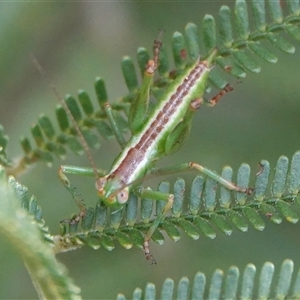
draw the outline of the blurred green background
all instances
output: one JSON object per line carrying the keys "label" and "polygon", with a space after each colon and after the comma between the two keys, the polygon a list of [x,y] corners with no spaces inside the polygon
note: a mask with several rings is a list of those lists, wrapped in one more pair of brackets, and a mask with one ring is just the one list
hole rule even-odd
{"label": "blurred green background", "polygon": [[[103,76],[106,82],[110,100],[114,100],[127,92],[121,74],[119,64],[123,55],[134,56],[139,45],[151,48],[160,28],[166,30],[163,39],[168,45],[174,30],[183,31],[186,22],[194,22],[199,26],[206,12],[217,17],[219,8],[224,4],[233,7],[233,1],[161,2],[115,2],[78,2],[0,3],[0,121],[10,138],[10,151],[16,158],[21,152],[18,140],[21,135],[29,136],[31,124],[35,123],[39,114],[46,113],[53,118],[57,100],[45,82],[37,72],[30,59],[30,51],[35,54],[60,92],[76,95],[78,89],[82,88],[94,95],[93,84],[95,76]],[[203,108],[197,113],[190,139],[182,150],[171,157],[163,160],[162,165],[169,165],[175,162],[196,161],[219,172],[226,163],[236,170],[241,163],[248,162],[253,169],[252,178],[259,168],[257,163],[262,159],[267,159],[274,166],[279,156],[283,154],[289,157],[300,148],[299,118],[300,114],[300,84],[299,53],[300,43],[295,42],[297,52],[293,55],[284,54],[270,46],[279,57],[279,62],[274,66],[256,58],[263,68],[261,74],[249,74],[215,109]],[[142,251],[135,248],[128,251],[118,246],[111,252],[102,249],[95,251],[86,247],[79,250],[58,255],[58,259],[66,265],[71,276],[82,289],[83,298],[109,299],[121,292],[129,297],[136,286],[143,288],[147,282],[154,282],[159,288],[166,276],[178,280],[183,274],[192,278],[199,269],[206,273],[209,279],[215,269],[220,268],[226,271],[233,264],[243,269],[247,263],[253,263],[260,267],[264,261],[271,261],[278,266],[287,257],[299,262],[299,225],[293,225],[286,222],[280,226],[272,224],[266,219],[266,229],[260,232],[250,228],[246,234],[235,230],[230,237],[218,232],[216,239],[212,240],[202,237],[197,241],[190,240],[183,234],[182,239],[175,244],[167,237],[164,246],[150,245],[158,266],[151,266],[144,258]],[[56,174],[60,162],[56,161],[51,169],[40,163],[27,174],[19,179],[37,198],[43,209],[44,217],[52,233],[58,233],[59,222],[78,210],[61,184]],[[37,298],[24,264],[2,238],[0,244],[0,299],[20,299]],[[106,143],[99,151],[92,151],[98,166],[108,169],[119,148],[115,141]],[[90,206],[95,205],[94,180],[74,177],[73,181]],[[87,159],[70,154],[64,163],[89,166]],[[154,186],[158,181],[144,183]],[[186,174],[184,178],[193,178]]]}

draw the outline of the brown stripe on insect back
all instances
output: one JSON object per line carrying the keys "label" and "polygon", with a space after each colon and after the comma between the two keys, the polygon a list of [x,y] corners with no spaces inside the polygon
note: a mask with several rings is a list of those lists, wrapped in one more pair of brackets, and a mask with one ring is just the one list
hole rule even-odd
{"label": "brown stripe on insect back", "polygon": [[146,152],[155,140],[158,135],[163,131],[165,126],[176,111],[178,107],[182,102],[184,98],[189,92],[194,85],[196,80],[198,79],[207,68],[206,61],[202,62],[199,62],[190,72],[185,78],[183,82],[177,87],[176,91],[172,94],[168,100],[144,133],[141,137],[139,142],[135,146],[128,150],[127,154],[119,166],[109,177],[113,177],[116,176],[121,179],[126,183],[124,184],[129,184],[128,180],[132,174],[144,158]]}

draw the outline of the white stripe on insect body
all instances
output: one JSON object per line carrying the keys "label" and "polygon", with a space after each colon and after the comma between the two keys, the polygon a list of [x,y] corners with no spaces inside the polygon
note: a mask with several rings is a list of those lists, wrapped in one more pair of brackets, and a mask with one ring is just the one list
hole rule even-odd
{"label": "white stripe on insect body", "polygon": [[187,74],[181,76],[180,80],[177,80],[177,84],[170,89],[170,91],[166,92],[165,99],[160,102],[157,108],[144,127],[143,131],[137,136],[133,136],[121,155],[112,168],[109,176],[115,176],[121,179],[126,185],[136,180],[138,176],[157,155],[158,153],[158,145],[165,135],[172,131],[172,130],[181,120],[185,113],[189,108],[190,104],[194,97],[195,92],[199,89],[197,83],[201,81],[206,74],[207,76],[210,70],[207,66],[206,61],[202,62],[197,62],[190,70],[186,71]]}

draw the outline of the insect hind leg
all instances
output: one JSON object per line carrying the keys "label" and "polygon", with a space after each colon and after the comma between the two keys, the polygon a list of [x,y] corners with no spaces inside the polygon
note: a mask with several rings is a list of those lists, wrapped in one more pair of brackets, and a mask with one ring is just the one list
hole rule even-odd
{"label": "insect hind leg", "polygon": [[221,185],[225,187],[229,190],[247,194],[247,195],[251,195],[253,191],[253,188],[243,187],[241,187],[226,179],[221,176],[215,172],[207,168],[206,168],[199,164],[194,162],[191,162],[187,164],[190,169],[194,169],[197,170],[211,178],[217,182]]}
{"label": "insect hind leg", "polygon": [[161,32],[159,36],[154,42],[153,49],[153,58],[148,60],[145,64],[144,72],[142,81],[139,89],[136,95],[131,104],[128,117],[128,121],[130,129],[133,134],[137,134],[141,129],[144,124],[147,117],[149,113],[149,102],[150,98],[151,88],[153,84],[154,76],[159,64],[159,55],[162,45],[162,41],[161,43],[160,38]]}
{"label": "insect hind leg", "polygon": [[158,176],[165,175],[175,174],[194,170],[198,171],[204,174],[217,182],[221,185],[225,187],[229,190],[244,193],[249,195],[253,193],[253,188],[243,187],[241,187],[226,179],[219,175],[218,173],[211,170],[195,162],[187,162],[189,163],[184,163],[176,165],[169,167],[161,168],[157,169],[153,169],[149,174]]}

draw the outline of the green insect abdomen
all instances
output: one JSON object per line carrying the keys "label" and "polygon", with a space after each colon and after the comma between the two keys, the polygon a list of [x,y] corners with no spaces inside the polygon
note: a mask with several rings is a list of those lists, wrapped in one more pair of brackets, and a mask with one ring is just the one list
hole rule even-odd
{"label": "green insect abdomen", "polygon": [[126,184],[134,181],[144,174],[146,168],[159,154],[159,145],[164,142],[169,133],[174,129],[184,116],[189,107],[192,100],[203,95],[207,80],[207,78],[210,68],[207,61],[197,62],[197,63],[178,78],[174,83],[167,91],[165,96],[144,126],[142,130],[137,136],[133,136],[113,166],[110,177],[118,178]]}

